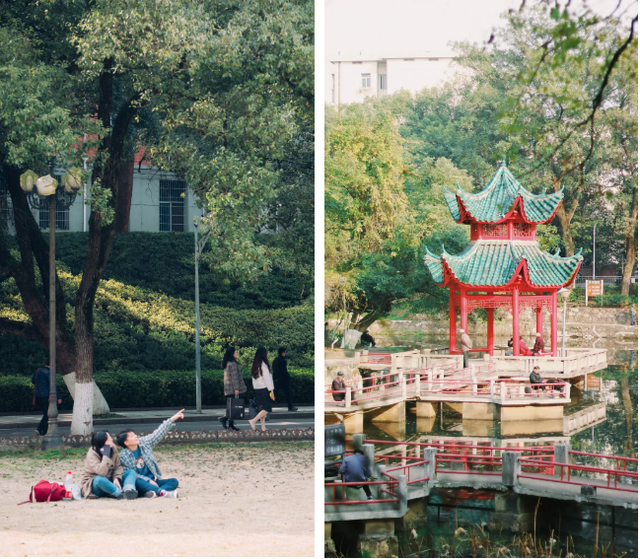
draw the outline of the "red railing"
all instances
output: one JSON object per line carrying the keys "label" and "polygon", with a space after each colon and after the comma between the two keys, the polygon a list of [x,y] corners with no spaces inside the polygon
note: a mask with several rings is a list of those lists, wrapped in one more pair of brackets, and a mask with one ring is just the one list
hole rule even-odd
{"label": "red railing", "polygon": [[[616,468],[607,468],[578,464],[553,462],[553,467],[560,469],[559,476],[550,477],[540,475],[539,471],[543,468],[548,471],[550,466],[549,462],[529,457],[522,457],[519,459],[522,469],[526,468],[535,471],[530,473],[519,473],[519,478],[558,482],[576,485],[589,485],[609,489],[630,492],[638,492],[638,486],[620,487],[618,483],[618,478],[638,479],[637,464],[639,459],[635,458],[605,455],[575,451],[569,451],[569,456],[586,456],[601,459],[615,460]],[[579,472],[596,475],[600,474],[606,478],[606,484],[598,483],[599,477],[580,477]],[[627,470],[627,463],[636,463],[636,471]],[[575,473],[572,481],[572,472],[577,472],[577,482]],[[534,474],[537,469],[538,475]],[[622,469],[619,467],[622,462]],[[613,476],[613,485],[611,481]]]}
{"label": "red railing", "polygon": [[[397,480],[392,480],[391,482],[387,481],[361,482],[335,482],[325,483],[325,487],[333,487],[333,501],[325,501],[325,505],[352,505],[363,504],[386,503],[395,503],[399,502],[397,495],[389,489],[397,488]],[[346,500],[346,487],[353,487],[361,488],[366,485],[367,486],[384,485],[385,487],[381,488],[381,492],[391,495],[392,498],[388,499],[356,500]],[[342,488],[342,500],[336,499],[336,488]]]}
{"label": "red railing", "polygon": [[[369,395],[354,398],[354,391],[352,391],[352,397],[351,402],[354,403],[377,399],[384,396],[390,396],[404,393],[402,385],[403,381],[398,373],[389,373],[384,375],[375,375],[376,383],[371,386],[362,388],[361,393]],[[379,379],[389,379],[389,381],[380,383]],[[395,381],[390,381],[391,377],[398,377]],[[390,387],[395,387],[394,389],[390,389]],[[375,390],[375,393],[370,393]]]}

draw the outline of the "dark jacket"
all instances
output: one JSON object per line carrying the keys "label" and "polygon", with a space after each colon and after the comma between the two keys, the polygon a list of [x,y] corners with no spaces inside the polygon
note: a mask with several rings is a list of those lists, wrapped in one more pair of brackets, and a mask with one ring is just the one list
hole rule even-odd
{"label": "dark jacket", "polygon": [[345,482],[365,482],[367,477],[372,477],[369,461],[363,454],[355,453],[345,457],[341,466],[340,465],[339,473],[343,475]]}
{"label": "dark jacket", "polygon": [[[331,389],[333,391],[345,390],[345,384],[343,379],[341,376],[337,376],[332,382]],[[340,393],[333,393],[332,396],[335,401],[341,401],[345,400],[346,396],[345,391]]]}
{"label": "dark jacket", "polygon": [[274,359],[272,365],[272,370],[273,378],[275,382],[284,381],[290,380],[290,376],[287,369],[287,362],[285,356],[280,355]]}
{"label": "dark jacket", "polygon": [[[48,366],[43,366],[36,370],[32,376],[31,382],[35,385],[35,398],[49,398],[50,374],[50,370]],[[56,398],[57,396],[57,388],[56,390]]]}
{"label": "dark jacket", "polygon": [[532,371],[530,375],[530,383],[533,384],[539,384],[544,382],[544,380],[542,376],[534,371]]}

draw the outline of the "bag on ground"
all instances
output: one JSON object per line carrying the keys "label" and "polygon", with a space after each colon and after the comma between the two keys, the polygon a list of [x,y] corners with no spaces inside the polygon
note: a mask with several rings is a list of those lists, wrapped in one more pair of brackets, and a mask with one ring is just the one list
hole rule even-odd
{"label": "bag on ground", "polygon": [[42,502],[61,501],[66,494],[65,486],[57,483],[52,483],[41,479],[35,486],[32,486],[29,498],[29,500],[18,504],[21,505],[29,502],[33,502],[34,497],[36,502]]}

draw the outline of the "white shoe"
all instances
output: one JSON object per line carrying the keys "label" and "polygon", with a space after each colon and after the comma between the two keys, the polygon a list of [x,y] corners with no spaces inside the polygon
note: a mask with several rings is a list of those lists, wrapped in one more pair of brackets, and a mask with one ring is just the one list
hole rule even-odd
{"label": "white shoe", "polygon": [[154,491],[147,491],[144,496],[147,498],[155,498],[158,496],[156,492]]}
{"label": "white shoe", "polygon": [[177,490],[174,490],[170,491],[163,491],[161,494],[162,497],[169,498],[178,498],[178,494]]}

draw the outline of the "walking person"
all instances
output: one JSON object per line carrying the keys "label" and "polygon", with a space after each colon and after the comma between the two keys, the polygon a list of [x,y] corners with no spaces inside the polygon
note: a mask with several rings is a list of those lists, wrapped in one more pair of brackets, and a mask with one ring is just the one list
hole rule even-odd
{"label": "walking person", "polygon": [[153,433],[139,438],[133,430],[129,429],[120,432],[117,437],[117,444],[123,448],[120,458],[125,471],[133,470],[136,474],[135,488],[147,498],[163,497],[178,498],[177,488],[179,484],[178,480],[174,478],[162,479],[160,470],[153,452],[153,447],[174,427],[177,420],[184,418],[184,408],[163,422]]}
{"label": "walking person", "polygon": [[463,367],[467,369],[469,362],[469,353],[473,346],[470,338],[466,332],[464,328],[460,328],[461,338],[461,347],[463,354]]}
{"label": "walking person", "polygon": [[274,388],[272,374],[265,347],[261,347],[257,349],[251,369],[252,380],[258,412],[256,416],[249,421],[251,428],[254,430],[259,419],[261,423],[262,431],[266,431],[265,421],[266,414],[272,411],[272,402],[275,398],[273,392]]}
{"label": "walking person", "polygon": [[[232,398],[237,397],[245,393],[247,390],[242,374],[240,366],[237,361],[238,357],[238,353],[235,347],[229,346],[225,352],[222,363],[222,367],[224,370],[224,393],[227,399],[227,405]],[[233,419],[229,418],[226,415],[219,419],[224,429],[227,429],[239,431],[240,429],[236,427]],[[228,404],[226,409],[229,408]]]}
{"label": "walking person", "polygon": [[[33,406],[37,409],[41,410],[43,414],[38,426],[37,431],[40,436],[46,435],[48,430],[48,413],[50,389],[50,367],[48,361],[46,365],[37,369],[32,376],[31,382],[34,384],[34,389]],[[62,399],[58,398],[57,389],[56,392],[57,403],[61,404]]]}
{"label": "walking person", "polygon": [[106,496],[118,499],[123,497],[127,499],[135,499],[139,493],[135,488],[136,474],[135,470],[129,470],[125,473],[113,440],[109,433],[105,431],[97,431],[92,435],[91,446],[85,459],[84,468],[80,485],[82,493],[85,498],[97,498]]}
{"label": "walking person", "polygon": [[293,405],[292,401],[290,383],[290,376],[287,368],[286,353],[286,348],[281,346],[278,350],[278,357],[275,358],[273,362],[273,379],[276,390],[276,394],[284,393],[288,407],[288,411],[293,412],[299,410]]}

